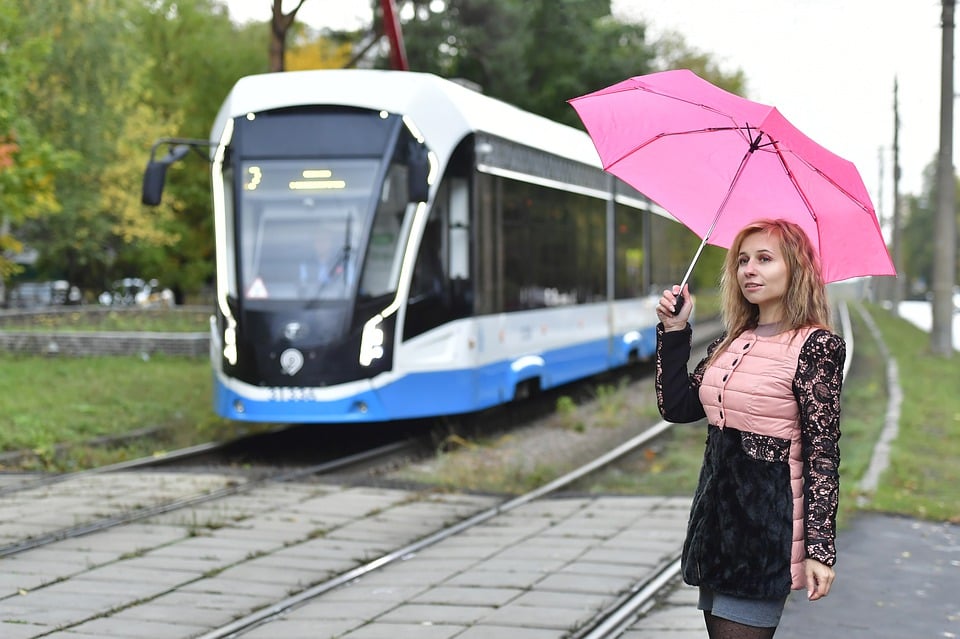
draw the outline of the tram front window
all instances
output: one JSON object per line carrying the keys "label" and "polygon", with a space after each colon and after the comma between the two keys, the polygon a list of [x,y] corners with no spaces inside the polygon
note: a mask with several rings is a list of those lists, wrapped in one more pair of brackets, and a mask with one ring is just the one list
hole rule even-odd
{"label": "tram front window", "polygon": [[243,180],[238,224],[241,271],[239,283],[246,299],[297,301],[346,299],[352,295],[362,255],[361,241],[378,164],[372,160],[309,161],[311,160],[253,160],[242,165]]}

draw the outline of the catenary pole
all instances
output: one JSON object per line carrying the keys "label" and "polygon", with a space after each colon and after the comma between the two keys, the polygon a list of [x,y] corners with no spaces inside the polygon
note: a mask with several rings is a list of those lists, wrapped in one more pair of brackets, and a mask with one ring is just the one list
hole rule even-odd
{"label": "catenary pole", "polygon": [[955,200],[956,179],[953,164],[953,155],[954,55],[954,20],[955,0],[942,0],[941,114],[940,121],[940,145],[937,167],[937,203],[935,224],[932,313],[931,348],[933,353],[948,358],[953,357],[952,334],[952,317],[953,311],[952,296],[956,267],[956,223]]}
{"label": "catenary pole", "polygon": [[902,258],[901,211],[900,182],[901,173],[899,161],[899,116],[898,93],[898,82],[895,76],[893,91],[894,125],[893,150],[893,182],[892,227],[891,233],[892,245],[892,257],[897,276],[890,279],[890,299],[894,314],[899,314],[900,303],[903,298]]}

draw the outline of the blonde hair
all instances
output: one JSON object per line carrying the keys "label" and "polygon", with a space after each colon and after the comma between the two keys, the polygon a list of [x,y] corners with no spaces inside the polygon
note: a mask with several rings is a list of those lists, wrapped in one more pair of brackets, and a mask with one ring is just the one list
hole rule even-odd
{"label": "blonde hair", "polygon": [[741,292],[737,276],[739,265],[739,253],[745,238],[757,233],[765,233],[778,242],[788,273],[788,281],[783,300],[783,322],[785,330],[794,330],[811,326],[825,328],[830,328],[830,309],[827,300],[826,291],[817,255],[807,235],[797,224],[781,219],[762,219],[747,225],[736,236],[726,256],[720,280],[721,319],[727,336],[714,353],[720,353],[737,337],[746,330],[758,327],[759,307],[749,302]]}

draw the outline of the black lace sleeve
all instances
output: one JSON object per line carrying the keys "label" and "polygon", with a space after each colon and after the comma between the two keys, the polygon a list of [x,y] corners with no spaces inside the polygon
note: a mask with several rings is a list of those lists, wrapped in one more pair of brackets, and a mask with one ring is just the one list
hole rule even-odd
{"label": "black lace sleeve", "polygon": [[806,557],[810,557],[832,567],[836,560],[836,519],[839,496],[839,477],[840,399],[846,353],[844,340],[826,330],[817,330],[808,337],[801,351],[794,383],[794,392],[799,404],[804,484]]}
{"label": "black lace sleeve", "polygon": [[708,347],[708,356],[700,361],[692,374],[688,373],[687,365],[691,352],[692,330],[689,325],[682,331],[665,332],[662,323],[657,326],[656,376],[656,391],[659,411],[666,420],[677,423],[693,422],[705,417],[704,409],[700,402],[698,392],[706,365],[707,360],[723,337],[716,340]]}

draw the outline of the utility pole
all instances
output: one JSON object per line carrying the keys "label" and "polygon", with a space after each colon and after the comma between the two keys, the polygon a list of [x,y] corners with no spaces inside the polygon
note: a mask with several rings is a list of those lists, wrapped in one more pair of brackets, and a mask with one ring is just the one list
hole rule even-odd
{"label": "utility pole", "polygon": [[[881,229],[887,226],[888,220],[884,210],[885,169],[885,149],[882,145],[878,147],[878,181],[876,205],[876,212]],[[865,292],[868,296],[869,301],[875,302],[878,301],[878,292],[876,289],[876,278],[871,278]],[[888,296],[886,290],[878,291],[884,300]],[[879,280],[884,283],[883,286],[887,286],[885,280]]]}
{"label": "utility pole", "polygon": [[952,317],[953,313],[952,292],[955,276],[956,252],[956,223],[955,200],[956,179],[953,164],[953,155],[954,55],[954,18],[955,0],[942,0],[942,41],[940,142],[937,167],[937,203],[935,225],[931,346],[932,353],[948,358],[953,357],[952,334]]}
{"label": "utility pole", "polygon": [[891,233],[892,243],[892,258],[897,275],[890,281],[892,310],[895,315],[899,315],[900,302],[903,298],[903,292],[901,244],[901,210],[900,183],[901,171],[899,161],[899,130],[898,81],[895,75],[893,94],[894,121],[893,156],[893,178],[892,229]]}

